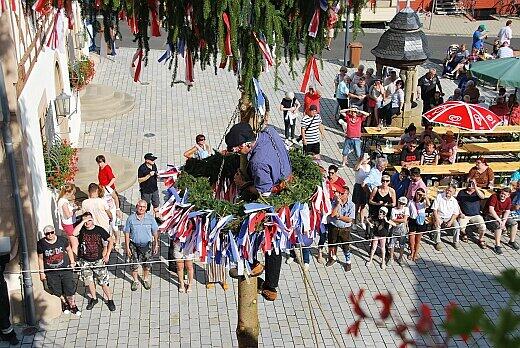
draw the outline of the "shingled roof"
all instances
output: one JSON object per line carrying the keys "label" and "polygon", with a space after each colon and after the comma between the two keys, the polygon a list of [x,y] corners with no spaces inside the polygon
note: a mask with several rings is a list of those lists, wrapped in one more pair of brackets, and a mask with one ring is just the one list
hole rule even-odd
{"label": "shingled roof", "polygon": [[428,57],[428,44],[426,36],[421,29],[422,25],[417,14],[411,8],[407,7],[398,13],[396,15],[389,24],[389,29],[383,33],[377,46],[371,50],[372,54],[380,61],[387,65],[397,67],[413,66],[423,63]]}

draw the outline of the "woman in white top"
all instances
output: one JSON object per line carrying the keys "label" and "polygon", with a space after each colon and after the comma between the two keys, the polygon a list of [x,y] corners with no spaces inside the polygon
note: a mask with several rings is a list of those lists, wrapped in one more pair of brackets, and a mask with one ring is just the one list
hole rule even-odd
{"label": "woman in white top", "polygon": [[59,195],[57,204],[61,225],[63,231],[66,235],[73,251],[77,256],[78,240],[73,234],[75,218],[75,214],[77,208],[74,203],[75,198],[76,188],[74,184],[65,184],[61,189]]}
{"label": "woman in white top", "polygon": [[409,260],[416,261],[418,258],[419,251],[422,234],[426,232],[427,228],[426,217],[426,210],[430,205],[430,203],[424,189],[418,187],[412,200],[410,200],[408,204],[409,213],[408,226],[410,253],[408,257]]}
{"label": "woman in white top", "polygon": [[356,209],[356,214],[364,229],[367,227],[364,225],[364,221],[367,214],[365,207],[368,202],[369,191],[363,189],[362,184],[365,179],[370,171],[371,168],[370,163],[370,156],[366,152],[359,160],[354,169],[355,173],[355,182],[352,196],[352,200],[355,205]]}
{"label": "woman in white top", "polygon": [[194,159],[202,160],[210,156],[210,152],[211,150],[210,145],[206,143],[206,139],[205,135],[199,133],[196,137],[196,144],[191,148],[184,152],[184,156],[187,160],[191,158],[196,158]]}

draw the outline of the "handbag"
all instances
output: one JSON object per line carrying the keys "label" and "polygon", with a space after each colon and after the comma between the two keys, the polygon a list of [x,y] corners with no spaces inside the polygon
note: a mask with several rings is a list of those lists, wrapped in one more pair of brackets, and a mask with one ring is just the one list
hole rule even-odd
{"label": "handbag", "polygon": [[[293,125],[295,120],[299,117],[299,113],[296,109],[294,112],[290,111],[287,111],[287,117],[289,120],[291,125]],[[294,105],[294,98],[293,101],[291,105],[291,109]]]}
{"label": "handbag", "polygon": [[415,204],[416,209],[418,214],[416,219],[417,225],[421,226],[424,225],[424,224],[426,220],[426,214],[423,212],[419,212],[419,209],[416,202],[414,202]]}
{"label": "handbag", "polygon": [[[314,121],[314,120],[316,116],[313,116],[312,120],[311,121],[311,122],[307,128],[309,128],[313,125]],[[296,140],[299,142],[300,141],[303,139],[302,135],[300,135]]]}

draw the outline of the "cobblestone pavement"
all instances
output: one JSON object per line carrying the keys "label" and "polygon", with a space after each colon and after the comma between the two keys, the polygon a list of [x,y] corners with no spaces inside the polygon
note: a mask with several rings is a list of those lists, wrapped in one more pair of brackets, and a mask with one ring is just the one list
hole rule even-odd
{"label": "cobblestone pavement", "polygon": [[[312,259],[309,275],[320,304],[307,297],[302,277],[297,264],[283,265],[280,279],[279,298],[270,304],[259,297],[260,341],[262,346],[293,347],[334,346],[333,333],[341,340],[341,345],[347,347],[397,347],[399,342],[389,329],[398,321],[410,321],[417,318],[416,310],[422,301],[431,305],[435,322],[438,326],[444,316],[444,305],[453,300],[464,306],[479,303],[494,316],[508,298],[492,278],[506,267],[520,267],[518,253],[505,246],[503,256],[496,256],[490,249],[483,251],[472,243],[462,245],[457,251],[447,243],[442,252],[436,252],[427,238],[423,244],[422,259],[417,263],[404,262],[402,266],[395,266],[382,271],[377,264],[369,269],[365,266],[367,245],[363,243],[355,244],[352,271],[345,274],[341,263],[327,269]],[[237,320],[237,283],[231,281],[231,288],[226,293],[219,287],[209,290],[205,288],[204,266],[197,263],[195,288],[192,294],[178,294],[176,278],[167,271],[164,263],[153,266],[152,289],[131,292],[128,269],[122,266],[110,271],[117,310],[111,313],[101,301],[93,310],[87,312],[84,287],[79,283],[77,300],[84,314],[78,319],[64,314],[36,335],[23,337],[24,346],[81,347],[211,346],[218,347],[237,346],[235,331]],[[217,146],[233,112],[239,96],[236,86],[236,79],[230,72],[219,70],[217,77],[211,68],[201,73],[199,66],[195,72],[196,84],[189,92],[182,83],[170,88],[171,72],[155,61],[162,52],[151,50],[149,66],[143,70],[142,84],[132,82],[129,64],[133,51],[123,48],[112,62],[104,59],[96,69],[95,83],[112,85],[115,89],[136,96],[135,109],[127,115],[83,124],[81,142],[82,147],[99,148],[125,157],[139,165],[145,152],[154,152],[158,157],[158,165],[180,164],[183,152],[192,145],[196,134],[204,133],[212,146]],[[378,292],[391,291],[396,302],[389,325],[368,322],[361,325],[361,335],[354,339],[346,333],[347,326],[354,322],[354,315],[347,299],[348,293],[365,288],[369,314],[377,316],[378,310],[371,297]],[[322,145],[324,164],[339,163],[342,134],[331,119],[336,106],[333,99],[332,82],[338,66],[325,62],[321,71],[323,85],[322,112],[326,128],[326,135]],[[283,128],[281,114],[276,108],[286,90],[299,91],[300,76],[294,82],[282,66],[280,76],[285,83],[280,91],[274,91],[273,71],[262,76],[262,85],[271,102],[272,113],[271,120],[275,127]],[[132,209],[139,195],[136,185],[122,193],[125,213]],[[340,171],[352,186],[353,174],[349,167]],[[450,81],[444,81],[446,92],[451,92],[455,85]],[[110,262],[123,262],[122,256],[114,253]],[[466,346],[462,341],[456,341],[453,346]],[[487,346],[486,342],[479,340],[477,346]],[[166,247],[162,246],[162,257],[166,257]],[[154,133],[155,137],[145,137],[145,133]],[[301,72],[301,63],[295,69]],[[185,75],[179,67],[179,76]]]}

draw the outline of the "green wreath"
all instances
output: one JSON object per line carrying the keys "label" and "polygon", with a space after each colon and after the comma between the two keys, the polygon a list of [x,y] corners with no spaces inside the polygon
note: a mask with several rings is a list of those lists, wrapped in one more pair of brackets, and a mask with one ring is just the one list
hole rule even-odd
{"label": "green wreath", "polygon": [[[204,160],[190,159],[188,160],[176,183],[176,187],[181,191],[188,189],[189,196],[188,201],[198,210],[214,210],[218,216],[223,216],[231,214],[235,216],[244,216],[244,202],[240,201],[236,203],[214,199],[212,186],[217,182],[220,167],[222,166],[222,172],[221,177],[232,179],[239,167],[240,157],[236,154],[223,155],[216,152]],[[266,198],[261,197],[259,202],[271,205],[276,209],[285,206],[289,206],[297,202],[307,202],[315,192],[317,187],[322,184],[323,177],[319,166],[308,156],[297,150],[290,150],[289,155],[291,163],[293,178],[281,192]]]}

